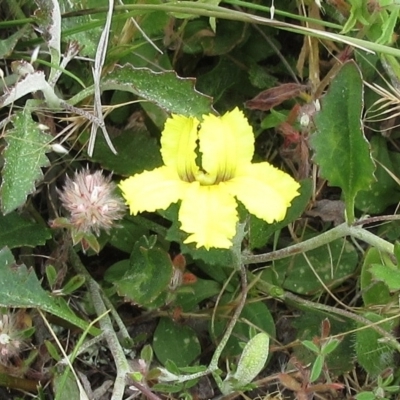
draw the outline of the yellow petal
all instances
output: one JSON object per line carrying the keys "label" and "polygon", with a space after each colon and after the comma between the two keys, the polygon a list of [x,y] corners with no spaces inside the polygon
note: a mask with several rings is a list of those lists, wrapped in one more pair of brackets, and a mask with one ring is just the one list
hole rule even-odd
{"label": "yellow petal", "polygon": [[196,151],[198,135],[197,129],[199,122],[196,118],[187,117],[179,115],[174,115],[170,118],[168,118],[165,124],[161,139],[161,152],[164,163],[167,166],[176,169],[181,179],[187,181],[193,181],[195,173],[199,170],[196,164]]}
{"label": "yellow petal", "polygon": [[183,198],[178,217],[181,224],[181,229],[191,235],[183,243],[190,243],[195,242],[197,247],[204,246],[207,250],[211,247],[222,248],[230,248],[232,244],[231,240],[234,236],[236,232],[236,225],[238,218],[236,208],[237,204],[232,195],[230,195],[224,187],[220,185],[206,186],[200,186],[198,182],[193,182]]}
{"label": "yellow petal", "polygon": [[224,183],[228,189],[238,200],[242,202],[251,214],[270,223],[283,220],[285,217],[287,209],[290,205],[292,200],[298,195],[299,183],[294,180],[291,176],[266,162],[255,164],[250,164],[242,168],[234,179]]}
{"label": "yellow petal", "polygon": [[176,202],[183,197],[185,191],[189,184],[180,180],[177,173],[174,169],[164,166],[150,171],[146,171],[128,178],[120,182],[119,186],[126,201],[130,209],[131,214],[136,214],[143,211],[154,211],[160,209],[165,209],[172,203]]}
{"label": "yellow petal", "polygon": [[252,159],[254,151],[254,137],[252,129],[244,115],[237,107],[220,118],[211,114],[203,116],[203,121],[199,132],[200,146],[200,150],[202,154],[202,168],[212,176],[216,177],[217,182],[231,179],[235,174],[237,166],[250,163]]}

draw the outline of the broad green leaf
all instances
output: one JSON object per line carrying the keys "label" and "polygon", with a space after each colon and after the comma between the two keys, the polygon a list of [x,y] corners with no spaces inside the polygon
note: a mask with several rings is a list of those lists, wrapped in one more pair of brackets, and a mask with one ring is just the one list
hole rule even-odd
{"label": "broad green leaf", "polygon": [[275,128],[281,124],[287,121],[288,116],[287,113],[282,112],[271,109],[270,112],[264,118],[261,122],[261,126],[264,130],[265,129]]}
{"label": "broad green leaf", "polygon": [[377,162],[375,174],[376,180],[372,184],[368,190],[362,190],[358,192],[355,201],[356,208],[366,213],[377,214],[383,212],[389,205],[397,204],[400,200],[400,190],[399,186],[387,171],[389,171],[396,175],[397,159],[398,153],[388,151],[388,145],[386,140],[380,135],[374,135],[371,140],[371,153],[373,157]]}
{"label": "broad green leaf", "polygon": [[[275,338],[276,332],[275,324],[272,316],[267,306],[261,302],[247,303],[244,307],[239,320],[236,324],[223,352],[224,357],[235,357],[241,355],[243,350],[242,343],[246,342],[250,339],[250,335],[249,331],[251,326],[256,327],[265,332],[272,338]],[[210,324],[210,335],[218,342],[225,331],[227,324],[230,320],[232,309],[237,306],[236,297],[231,294],[224,294],[221,299],[219,305],[222,309],[217,311],[214,322],[214,331],[212,331],[212,324]]]}
{"label": "broad green leaf", "polygon": [[146,100],[150,101],[156,104],[160,107],[172,113],[190,116],[200,117],[204,114],[213,113],[215,112],[212,106],[212,98],[199,93],[194,87],[195,83],[195,78],[183,78],[178,76],[175,71],[155,72],[146,68],[135,68],[131,65],[127,64],[121,67],[117,67],[110,73],[104,77],[101,83],[102,90],[119,90],[131,92]]}
{"label": "broad green leaf", "polygon": [[[88,328],[88,323],[78,317],[73,313],[64,299],[60,297],[53,297],[41,287],[41,285],[33,270],[27,268],[24,264],[17,265],[11,251],[7,248],[3,248],[0,252],[0,306],[4,307],[25,308],[37,308],[56,316],[84,330]],[[95,334],[99,331],[91,327],[90,333]]]}
{"label": "broad green leaf", "polygon": [[206,299],[211,298],[219,294],[221,290],[221,285],[213,280],[207,280],[198,278],[195,282],[188,287],[190,291],[178,293],[177,298],[174,303],[174,305],[181,307],[183,312],[188,312],[193,311],[198,308],[199,303]]}
{"label": "broad green leaf", "polygon": [[144,227],[137,223],[135,223],[135,216],[130,216],[129,219],[124,219],[118,222],[118,226],[111,229],[108,241],[110,244],[120,250],[130,254],[133,250],[135,244],[140,238],[149,234],[149,231],[147,227]]}
{"label": "broad green leaf", "polygon": [[[358,255],[353,245],[345,239],[338,239],[325,246],[320,247],[303,254],[296,255],[290,258],[278,260],[274,262],[274,269],[277,275],[278,282],[286,289],[296,293],[310,295],[325,290],[323,285],[329,288],[335,287],[353,275],[355,269],[358,263]],[[263,275],[269,272],[263,272]]]}
{"label": "broad green leaf", "polygon": [[14,212],[4,216],[0,214],[0,224],[1,228],[0,233],[0,248],[6,246],[12,249],[13,248],[24,246],[33,247],[40,245],[44,245],[46,241],[52,237],[50,229],[44,226],[31,221],[24,218],[15,212]]}
{"label": "broad green leaf", "polygon": [[309,340],[305,340],[301,342],[303,345],[311,351],[317,354],[320,352],[320,348],[313,342]]}
{"label": "broad green leaf", "polygon": [[400,291],[400,270],[388,267],[384,265],[378,264],[373,264],[370,268],[371,273],[375,279],[384,283],[389,289],[389,291],[396,291],[396,292]]}
{"label": "broad green leaf", "polygon": [[17,112],[13,119],[14,128],[8,131],[5,136],[7,146],[4,152],[4,165],[2,173],[3,180],[0,191],[1,211],[6,214],[23,205],[27,196],[35,190],[35,182],[43,177],[41,168],[48,165],[49,161],[45,154],[47,149],[47,145],[52,139],[52,137],[44,133],[38,128],[38,124],[33,120],[29,111],[25,109],[22,111]]}
{"label": "broad green leaf", "polygon": [[72,293],[82,286],[85,282],[86,280],[84,276],[80,274],[76,275],[75,275],[71,278],[68,281],[62,288],[61,292],[64,296],[68,295]]}
{"label": "broad green leaf", "polygon": [[399,264],[400,260],[400,242],[396,241],[394,244],[394,255],[397,261],[397,264]]}
{"label": "broad green leaf", "polygon": [[373,181],[375,166],[372,160],[368,143],[364,135],[361,119],[363,104],[363,86],[361,74],[356,64],[352,61],[345,63],[331,84],[327,94],[322,100],[321,111],[316,115],[315,122],[317,130],[311,137],[311,144],[315,152],[314,160],[320,167],[320,175],[327,180],[331,186],[337,186],[342,189],[346,205],[347,222],[352,223],[354,219],[354,202],[356,194],[361,190],[367,190]]}
{"label": "broad green leaf", "polygon": [[160,248],[153,247],[149,245],[144,238],[136,243],[130,258],[130,262],[128,268],[119,280],[118,276],[122,271],[122,264],[118,262],[114,268],[118,270],[114,272],[112,266],[107,274],[107,279],[118,278],[111,281],[117,289],[119,295],[124,296],[127,301],[131,301],[141,306],[153,309],[163,306],[165,303],[173,271],[172,263],[168,253]]}
{"label": "broad green leaf", "polygon": [[[246,36],[248,27],[244,24],[238,21],[226,20],[219,20],[217,29],[218,33],[214,35],[208,26],[205,20],[197,20],[189,22],[184,36],[183,51],[190,54],[200,52],[208,56],[220,56],[228,53],[243,42]],[[192,30],[190,25],[195,25]]]}
{"label": "broad green leaf", "polygon": [[[160,149],[155,139],[151,137],[147,131],[136,131],[131,130],[122,132],[118,137],[113,138],[113,144],[118,154],[116,155],[111,151],[102,134],[97,136],[96,142],[92,159],[100,164],[104,168],[120,175],[130,176],[136,173],[140,173],[146,170],[151,170],[162,165]],[[83,134],[81,140],[86,140]]]}
{"label": "broad green leaf", "polygon": [[336,339],[330,339],[328,342],[324,343],[321,349],[321,354],[325,356],[326,356],[331,353],[337,348],[340,343],[340,340]]}
{"label": "broad green leaf", "polygon": [[62,370],[62,373],[60,369],[56,369],[53,378],[53,389],[56,396],[55,400],[85,399],[85,397],[81,396],[80,390],[75,378],[72,372],[68,366]]}
{"label": "broad green leaf", "polygon": [[225,57],[221,57],[217,65],[210,71],[204,74],[199,76],[197,82],[197,87],[200,91],[209,95],[214,98],[214,103],[218,102],[227,90],[233,86],[237,82],[239,78],[239,74],[242,72],[237,65],[232,65],[231,60]]}
{"label": "broad green leaf", "polygon": [[153,346],[154,352],[160,362],[164,365],[169,359],[179,367],[184,367],[189,365],[200,355],[201,351],[200,343],[194,330],[188,326],[187,326],[173,322],[170,318],[162,317],[159,322],[153,337]]}
{"label": "broad green leaf", "polygon": [[[95,14],[78,15],[77,17],[62,18],[62,27],[63,37],[67,36],[69,41],[76,41],[80,47],[80,55],[83,56],[94,58],[98,43],[104,24],[104,20],[103,15]],[[62,14],[75,11],[78,11],[82,9],[82,4],[81,0],[58,0]],[[104,0],[97,0],[95,4],[89,5],[90,1],[85,1],[85,8],[107,6],[108,2]]]}
{"label": "broad green leaf", "polygon": [[168,393],[169,395],[173,393],[181,393],[184,387],[184,383],[165,384],[163,383],[156,383],[156,384],[152,386],[152,390],[156,392],[161,392]]}
{"label": "broad green leaf", "polygon": [[[365,328],[360,326],[361,329],[356,332],[356,341],[355,346],[358,363],[370,374],[374,375],[378,375],[387,368],[395,366],[394,357],[395,350],[387,345],[382,339],[382,336],[377,332],[371,328]],[[397,325],[398,321],[391,319],[383,322],[386,316],[375,314],[371,312],[367,312],[362,316],[372,322],[377,322],[382,321],[379,325],[381,328],[389,332]]]}

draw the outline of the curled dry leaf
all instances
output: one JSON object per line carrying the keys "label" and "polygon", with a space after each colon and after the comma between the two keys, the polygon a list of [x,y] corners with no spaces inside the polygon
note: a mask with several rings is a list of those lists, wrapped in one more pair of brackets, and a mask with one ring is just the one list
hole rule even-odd
{"label": "curled dry leaf", "polygon": [[266,90],[261,92],[257,96],[252,99],[245,102],[245,107],[250,109],[254,109],[263,111],[267,111],[271,109],[285,101],[299,96],[308,89],[306,85],[294,83],[286,83]]}

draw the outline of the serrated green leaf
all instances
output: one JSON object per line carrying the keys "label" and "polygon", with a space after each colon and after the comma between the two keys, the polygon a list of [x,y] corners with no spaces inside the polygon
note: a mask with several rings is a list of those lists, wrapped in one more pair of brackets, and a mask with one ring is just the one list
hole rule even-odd
{"label": "serrated green leaf", "polygon": [[179,367],[187,366],[190,364],[200,355],[201,351],[200,343],[194,330],[188,326],[174,323],[170,318],[163,317],[160,320],[154,333],[153,342],[153,346],[154,352],[160,362],[164,365],[170,360]]}
{"label": "serrated green leaf", "polygon": [[361,119],[363,104],[363,86],[361,74],[356,64],[352,61],[345,63],[331,84],[327,94],[322,101],[321,108],[315,119],[317,130],[311,137],[311,144],[315,152],[314,160],[320,167],[320,175],[327,180],[331,186],[337,186],[342,189],[346,205],[347,220],[350,224],[354,219],[354,200],[357,193],[361,190],[367,190],[373,181],[375,166],[372,160],[368,143],[364,135]]}
{"label": "serrated green leaf", "polygon": [[24,218],[15,212],[14,212],[4,216],[0,214],[0,224],[1,228],[0,235],[0,248],[6,246],[12,249],[13,248],[24,246],[33,247],[40,245],[44,245],[46,241],[52,237],[50,229]]}
{"label": "serrated green leaf", "polygon": [[3,179],[0,191],[1,209],[4,215],[23,205],[27,196],[35,190],[35,182],[42,178],[43,174],[41,168],[49,165],[49,161],[45,154],[47,149],[47,145],[53,138],[49,135],[45,134],[38,128],[38,124],[33,120],[29,111],[25,109],[22,111],[17,112],[13,119],[14,128],[8,131],[5,137],[7,144],[4,154],[4,158],[5,162],[2,174]]}
{"label": "serrated green leaf", "polygon": [[118,291],[119,295],[123,296],[128,300],[147,308],[157,308],[165,304],[167,294],[173,271],[172,263],[167,252],[159,248],[149,247],[144,238],[136,243],[130,259],[129,267],[121,278],[118,279],[118,273],[121,273],[121,263],[116,263],[117,272],[113,274],[109,270],[107,276],[108,281],[113,276],[117,278],[113,282]]}
{"label": "serrated green leaf", "polygon": [[127,64],[121,67],[117,67],[110,73],[104,77],[101,83],[102,90],[121,90],[131,92],[139,96],[156,104],[160,107],[170,112],[182,115],[200,117],[204,114],[213,113],[215,112],[212,106],[212,98],[198,92],[194,89],[195,82],[195,78],[183,78],[178,76],[175,71],[155,72],[146,68],[135,68],[131,65]]}
{"label": "serrated green leaf", "polygon": [[[28,269],[24,264],[20,265],[16,265],[15,260],[11,252],[8,248],[3,248],[0,252],[0,306],[4,307],[27,308],[37,308],[56,316],[85,330],[88,328],[88,323],[80,319],[72,312],[64,299],[59,297],[53,297],[41,287],[40,283],[32,269]],[[98,332],[96,328],[91,328],[90,332],[94,334]]]}

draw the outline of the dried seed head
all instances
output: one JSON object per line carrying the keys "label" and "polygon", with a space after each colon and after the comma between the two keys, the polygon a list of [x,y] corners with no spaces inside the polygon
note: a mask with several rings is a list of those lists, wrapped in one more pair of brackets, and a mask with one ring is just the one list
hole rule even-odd
{"label": "dried seed head", "polygon": [[59,192],[61,201],[64,207],[70,214],[70,222],[76,231],[86,233],[93,232],[99,235],[101,229],[108,231],[112,226],[115,220],[121,219],[125,211],[125,206],[122,199],[115,192],[116,185],[111,180],[111,176],[107,177],[103,175],[102,171],[97,171],[92,173],[86,168],[81,171],[75,173],[72,179],[67,177],[63,189]]}
{"label": "dried seed head", "polygon": [[5,365],[14,357],[19,355],[23,342],[21,338],[21,330],[18,326],[18,322],[15,314],[9,313],[0,314],[0,364]]}

